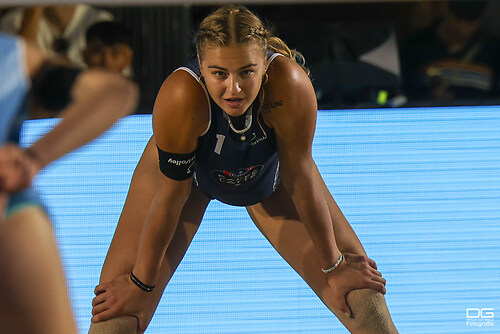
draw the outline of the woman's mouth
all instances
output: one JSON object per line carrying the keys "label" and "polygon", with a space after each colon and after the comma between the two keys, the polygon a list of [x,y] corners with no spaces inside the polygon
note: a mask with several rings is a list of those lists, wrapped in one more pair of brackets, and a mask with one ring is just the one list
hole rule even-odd
{"label": "woman's mouth", "polygon": [[240,98],[230,98],[228,99],[224,99],[224,100],[228,106],[232,108],[236,108],[240,106],[241,104],[242,99]]}

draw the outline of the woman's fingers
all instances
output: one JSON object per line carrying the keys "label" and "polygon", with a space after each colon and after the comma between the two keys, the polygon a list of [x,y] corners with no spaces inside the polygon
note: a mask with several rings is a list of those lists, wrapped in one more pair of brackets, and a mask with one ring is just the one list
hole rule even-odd
{"label": "woman's fingers", "polygon": [[377,270],[377,266],[374,260],[373,260],[369,258],[368,257],[368,262],[371,267]]}
{"label": "woman's fingers", "polygon": [[92,315],[96,316],[97,315],[109,309],[109,308],[105,302],[103,302],[98,304],[94,306],[93,305],[92,311]]}
{"label": "woman's fingers", "polygon": [[102,293],[106,291],[106,288],[104,284],[101,284],[97,286],[96,287],[94,290],[95,295],[97,296]]}
{"label": "woman's fingers", "polygon": [[103,294],[99,294],[94,298],[92,302],[92,306],[94,307],[106,301],[106,296]]}
{"label": "woman's fingers", "polygon": [[386,289],[384,284],[380,282],[374,281],[372,281],[368,283],[368,287],[372,289],[380,292],[383,294],[387,293],[386,292]]}
{"label": "woman's fingers", "polygon": [[383,277],[377,276],[373,276],[372,279],[372,281],[378,282],[384,285],[385,287],[386,281]]}
{"label": "woman's fingers", "polygon": [[382,277],[382,275],[379,271],[374,269],[371,267],[369,269],[372,274],[378,276]]}
{"label": "woman's fingers", "polygon": [[95,323],[108,320],[114,317],[115,315],[113,311],[109,309],[107,310],[105,310],[99,313],[97,313],[91,318],[91,322]]}

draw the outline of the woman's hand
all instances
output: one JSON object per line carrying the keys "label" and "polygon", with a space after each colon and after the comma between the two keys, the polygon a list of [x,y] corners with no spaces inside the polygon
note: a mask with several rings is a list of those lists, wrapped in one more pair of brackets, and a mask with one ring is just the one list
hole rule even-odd
{"label": "woman's hand", "polygon": [[37,165],[37,161],[32,156],[15,144],[6,144],[0,148],[0,191],[10,193],[19,191],[27,187],[31,184],[33,177],[37,174],[41,167]]}
{"label": "woman's hand", "polygon": [[145,311],[147,309],[148,299],[150,292],[143,291],[138,286],[134,284],[130,278],[130,274],[125,274],[116,278],[110,282],[98,285],[95,289],[96,296],[93,300],[92,304],[93,308],[92,312],[93,316],[91,322],[95,323],[121,316],[133,316],[137,318],[140,333],[146,330],[147,319]]}
{"label": "woman's hand", "polygon": [[386,280],[382,277],[381,273],[377,271],[377,267],[374,261],[362,255],[344,253],[343,258],[338,267],[328,274],[328,282],[331,289],[332,296],[327,299],[332,301],[334,309],[339,310],[349,317],[351,316],[351,312],[346,302],[346,294],[351,290],[364,288],[373,289],[385,294],[386,290],[385,288]]}

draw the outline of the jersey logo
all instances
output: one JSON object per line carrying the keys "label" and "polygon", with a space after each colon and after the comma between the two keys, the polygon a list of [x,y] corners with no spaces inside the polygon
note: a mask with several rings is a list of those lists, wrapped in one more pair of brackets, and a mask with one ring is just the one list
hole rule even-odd
{"label": "jersey logo", "polygon": [[264,133],[261,137],[257,138],[257,136],[255,132],[253,132],[250,141],[250,145],[253,146],[267,139],[267,137]]}
{"label": "jersey logo", "polygon": [[223,171],[217,170],[212,171],[211,174],[213,178],[221,183],[234,186],[234,187],[238,187],[253,180],[263,169],[263,165],[258,165],[256,166],[252,166],[248,168],[239,169],[238,172],[234,173],[224,170]]}

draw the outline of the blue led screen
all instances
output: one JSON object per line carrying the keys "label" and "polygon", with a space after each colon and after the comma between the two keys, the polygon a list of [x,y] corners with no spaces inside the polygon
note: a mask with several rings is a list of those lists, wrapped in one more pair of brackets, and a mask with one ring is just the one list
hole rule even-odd
{"label": "blue led screen", "polygon": [[[388,281],[386,299],[394,321],[401,333],[500,333],[500,107],[479,107],[347,110],[319,111],[313,151],[315,160],[330,190],[370,256]],[[147,333],[348,333],[301,279],[280,257],[257,230],[243,208],[232,207],[213,201],[208,208],[201,226],[188,252],[167,288]],[[90,323],[93,289],[98,282],[101,268],[125,199],[133,170],[151,133],[151,115],[128,116],[98,139],[52,164],[36,178],[35,185],[50,210],[66,273],[71,297],[80,332],[87,333]],[[24,123],[22,144],[27,145],[53,126],[57,120],[35,120]]]}

